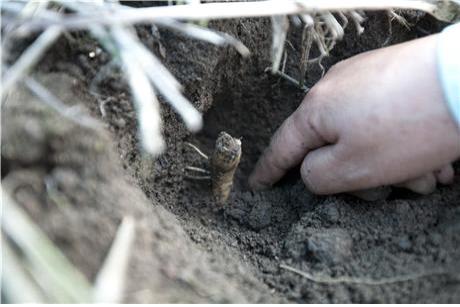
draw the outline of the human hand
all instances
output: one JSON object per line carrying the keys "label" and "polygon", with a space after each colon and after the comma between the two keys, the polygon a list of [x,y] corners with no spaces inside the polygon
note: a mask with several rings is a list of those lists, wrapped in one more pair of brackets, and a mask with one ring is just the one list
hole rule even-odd
{"label": "human hand", "polygon": [[437,75],[436,51],[437,35],[361,54],[339,63],[332,67],[325,77],[312,88],[299,107],[282,125],[273,136],[269,146],[262,155],[249,179],[250,186],[254,189],[268,188],[277,181],[292,167],[301,164],[301,176],[309,190],[317,194],[330,194],[353,191],[394,184],[425,194],[434,191],[437,181],[446,184],[453,180],[454,172],[450,163],[460,157],[460,130],[449,113]]}

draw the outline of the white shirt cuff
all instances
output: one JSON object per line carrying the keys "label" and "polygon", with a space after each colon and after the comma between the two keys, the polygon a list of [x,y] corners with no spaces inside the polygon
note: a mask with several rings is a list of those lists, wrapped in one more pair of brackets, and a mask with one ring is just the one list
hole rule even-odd
{"label": "white shirt cuff", "polygon": [[460,129],[460,22],[444,29],[440,35],[437,49],[438,63],[438,70],[439,76],[444,93],[445,101],[447,102],[449,109]]}

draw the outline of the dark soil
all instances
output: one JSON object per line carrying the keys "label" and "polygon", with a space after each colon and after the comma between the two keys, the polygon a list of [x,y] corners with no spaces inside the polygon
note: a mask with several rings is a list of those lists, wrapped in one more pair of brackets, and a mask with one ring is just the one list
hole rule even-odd
{"label": "dark soil", "polygon": [[[136,119],[128,89],[122,79],[122,72],[110,69],[108,57],[103,51],[92,59],[87,54],[98,47],[85,33],[61,39],[54,52],[42,61],[36,77],[64,101],[85,106],[89,114],[101,120],[106,127],[96,131],[80,127],[58,116],[23,89],[18,89],[10,96],[2,114],[2,185],[31,216],[71,261],[92,281],[100,268],[123,216],[132,215],[136,218],[136,242],[132,252],[125,302],[304,302],[308,303],[363,302],[373,303],[460,302],[460,179],[457,175],[453,185],[441,187],[431,195],[423,197],[395,190],[388,200],[368,203],[346,195],[316,197],[306,190],[295,170],[270,191],[255,193],[248,190],[246,180],[259,155],[278,126],[298,105],[305,94],[298,88],[263,72],[270,63],[271,30],[269,19],[252,19],[236,21],[214,22],[211,26],[240,38],[253,53],[244,60],[232,49],[218,48],[161,30],[161,41],[154,41],[146,26],[137,29],[147,46],[158,54],[184,86],[187,96],[205,115],[205,126],[199,134],[190,136],[178,117],[166,104],[162,105],[167,152],[155,161],[141,154],[137,145]],[[243,157],[236,175],[234,189],[225,208],[218,211],[207,182],[186,180],[182,170],[186,165],[203,166],[204,162],[183,143],[188,140],[209,154],[220,130],[242,138]],[[360,52],[404,41],[438,31],[443,27],[428,17],[410,16],[412,24],[410,31],[393,21],[391,32],[386,14],[370,14],[365,33],[359,38],[350,27],[346,37],[324,63],[326,68],[340,60]],[[298,78],[300,30],[293,27],[289,36],[287,73]],[[309,68],[308,84],[312,85],[322,76],[317,66]],[[314,281],[280,267],[287,265],[312,275]],[[330,278],[346,278],[346,282],[330,283]]]}

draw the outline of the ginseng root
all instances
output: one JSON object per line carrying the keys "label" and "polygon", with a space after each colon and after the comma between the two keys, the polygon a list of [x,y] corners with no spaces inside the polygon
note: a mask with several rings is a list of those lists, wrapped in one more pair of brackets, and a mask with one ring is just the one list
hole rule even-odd
{"label": "ginseng root", "polygon": [[213,194],[218,204],[223,205],[229,197],[233,184],[233,177],[240,161],[242,152],[241,145],[241,140],[237,138],[234,138],[225,132],[221,132],[216,141],[215,147],[210,159],[212,186]]}

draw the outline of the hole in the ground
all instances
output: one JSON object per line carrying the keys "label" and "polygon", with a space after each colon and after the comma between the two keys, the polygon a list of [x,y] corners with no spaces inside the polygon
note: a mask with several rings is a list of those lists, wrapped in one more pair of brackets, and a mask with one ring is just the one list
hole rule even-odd
{"label": "hole in the ground", "polygon": [[[215,206],[208,183],[192,182],[187,184],[187,194],[181,202],[181,206],[185,206],[189,218],[197,219],[209,231],[197,233],[191,225],[190,233],[192,237],[206,247],[212,244],[207,233],[214,233],[222,244],[234,248],[244,255],[253,259],[257,270],[264,272],[267,266],[276,268],[277,262],[276,257],[280,256],[282,239],[288,232],[292,224],[297,222],[302,212],[309,209],[310,196],[301,182],[298,169],[292,169],[271,191],[259,192],[250,192],[247,185],[247,179],[254,165],[276,129],[297,107],[303,97],[303,93],[296,88],[273,79],[260,70],[249,73],[242,79],[230,77],[222,82],[220,88],[213,97],[213,107],[205,114],[203,131],[189,140],[208,155],[212,152],[217,136],[221,131],[225,131],[235,137],[241,137],[243,153],[241,162],[236,174],[232,193],[223,211],[223,215],[212,213]],[[268,261],[266,265],[257,264],[259,255]],[[273,247],[259,242],[272,242]]]}
{"label": "hole in the ground", "polygon": [[[219,92],[214,95],[214,106],[205,115],[203,131],[197,137],[197,141],[202,148],[208,152],[212,151],[217,136],[221,131],[225,131],[235,137],[242,138],[242,158],[236,175],[234,184],[237,191],[248,191],[247,179],[261,153],[269,142],[271,136],[278,126],[296,109],[302,98],[303,92],[287,84],[283,86],[274,88],[272,80],[262,72],[247,76],[245,81],[235,79],[224,82]],[[254,88],[259,89],[254,92]]]}

